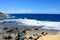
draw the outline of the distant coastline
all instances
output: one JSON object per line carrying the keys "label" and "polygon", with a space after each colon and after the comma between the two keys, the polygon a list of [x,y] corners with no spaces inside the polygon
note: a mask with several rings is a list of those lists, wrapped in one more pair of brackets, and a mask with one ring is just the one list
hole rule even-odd
{"label": "distant coastline", "polygon": [[0,18],[7,18],[7,15],[1,12],[0,13]]}

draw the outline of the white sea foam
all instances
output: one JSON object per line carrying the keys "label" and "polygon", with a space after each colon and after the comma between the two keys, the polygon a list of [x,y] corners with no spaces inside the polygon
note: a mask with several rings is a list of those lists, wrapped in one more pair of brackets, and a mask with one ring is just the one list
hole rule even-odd
{"label": "white sea foam", "polygon": [[30,26],[35,26],[39,27],[44,26],[41,28],[50,29],[59,29],[60,31],[60,22],[56,22],[46,21],[40,21],[33,19],[25,19],[27,18],[23,19],[19,18],[21,19],[11,19],[1,20],[4,21],[15,21],[21,23],[23,24],[21,25]]}
{"label": "white sea foam", "polygon": [[7,18],[15,18],[15,16],[11,16],[7,14]]}

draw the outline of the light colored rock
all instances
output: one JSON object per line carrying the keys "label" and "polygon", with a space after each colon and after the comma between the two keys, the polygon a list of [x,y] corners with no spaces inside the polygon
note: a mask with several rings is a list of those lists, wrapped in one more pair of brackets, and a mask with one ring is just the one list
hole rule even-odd
{"label": "light colored rock", "polygon": [[28,39],[29,39],[30,35],[30,33],[28,33],[24,36]]}

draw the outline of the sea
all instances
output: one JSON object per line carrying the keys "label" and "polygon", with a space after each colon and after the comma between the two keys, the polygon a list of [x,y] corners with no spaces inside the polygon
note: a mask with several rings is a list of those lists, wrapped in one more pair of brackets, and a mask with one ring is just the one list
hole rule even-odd
{"label": "sea", "polygon": [[18,19],[20,18],[24,19],[25,18],[30,19],[34,19],[44,21],[53,21],[60,22],[60,14],[7,14],[11,17],[9,18],[0,18],[0,20],[9,19]]}
{"label": "sea", "polygon": [[[7,18],[0,18],[0,22],[1,20],[5,20],[6,19],[6,20],[9,19],[10,21],[11,19],[24,19],[25,20],[25,19],[29,19],[31,20],[34,19],[34,21],[32,21],[33,22],[36,20],[36,22],[38,22],[39,23],[38,26],[39,26],[43,24],[44,26],[43,28],[48,28],[49,29],[50,28],[50,29],[53,28],[53,29],[59,29],[60,30],[60,14],[7,14],[8,16]],[[27,20],[26,24],[30,25],[30,24],[28,24],[29,22],[31,22],[31,21],[29,21]],[[37,25],[37,24],[33,23],[33,25]],[[25,21],[23,21],[23,24]],[[42,22],[41,22],[42,21]],[[28,23],[27,22],[28,22]],[[31,24],[32,25],[32,24]]]}

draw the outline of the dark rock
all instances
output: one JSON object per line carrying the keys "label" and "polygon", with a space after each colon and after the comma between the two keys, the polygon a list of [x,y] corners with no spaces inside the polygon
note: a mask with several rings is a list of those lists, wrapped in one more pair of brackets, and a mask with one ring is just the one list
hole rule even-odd
{"label": "dark rock", "polygon": [[38,28],[34,28],[34,30],[40,30]]}
{"label": "dark rock", "polygon": [[4,29],[5,30],[9,28],[7,27],[6,27],[2,29]]}
{"label": "dark rock", "polygon": [[17,26],[16,29],[17,30],[18,30]]}
{"label": "dark rock", "polygon": [[4,36],[1,38],[6,39],[12,39],[12,37],[10,36]]}
{"label": "dark rock", "polygon": [[14,31],[11,29],[6,31],[8,32],[7,33]]}

